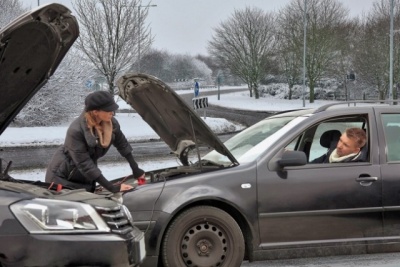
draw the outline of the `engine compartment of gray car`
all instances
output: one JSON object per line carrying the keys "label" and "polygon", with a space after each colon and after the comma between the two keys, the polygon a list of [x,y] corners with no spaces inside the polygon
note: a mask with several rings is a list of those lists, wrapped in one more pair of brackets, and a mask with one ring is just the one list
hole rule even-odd
{"label": "engine compartment of gray car", "polygon": [[213,171],[222,169],[226,168],[225,166],[211,162],[211,161],[202,160],[193,164],[185,166],[181,166],[168,168],[152,171],[148,173],[150,176],[150,180],[152,183],[161,182],[168,180],[175,179],[201,173]]}

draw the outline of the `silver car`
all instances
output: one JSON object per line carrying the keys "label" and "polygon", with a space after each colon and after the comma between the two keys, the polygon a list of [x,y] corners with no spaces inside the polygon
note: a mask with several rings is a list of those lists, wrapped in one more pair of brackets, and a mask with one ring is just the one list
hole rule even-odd
{"label": "silver car", "polygon": [[[144,233],[133,225],[133,220],[130,213],[125,206],[117,202],[114,195],[107,194],[97,195],[81,190],[72,190],[53,184],[48,184],[38,181],[13,179],[9,171],[12,163],[0,158],[0,266],[138,266],[145,256]],[[21,16],[0,31],[0,135],[22,108],[42,86],[46,83],[78,36],[79,32],[78,23],[67,8],[58,4],[49,4],[36,9]]]}

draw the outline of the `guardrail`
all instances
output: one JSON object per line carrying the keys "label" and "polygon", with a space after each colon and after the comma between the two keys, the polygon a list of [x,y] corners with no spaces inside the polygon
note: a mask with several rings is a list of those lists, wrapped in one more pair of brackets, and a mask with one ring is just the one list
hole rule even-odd
{"label": "guardrail", "polygon": [[[194,86],[190,85],[178,85],[180,86],[174,85],[170,85],[171,89],[176,90],[187,90],[189,89],[194,90]],[[200,90],[203,89],[217,88],[217,86],[215,85],[200,85]]]}

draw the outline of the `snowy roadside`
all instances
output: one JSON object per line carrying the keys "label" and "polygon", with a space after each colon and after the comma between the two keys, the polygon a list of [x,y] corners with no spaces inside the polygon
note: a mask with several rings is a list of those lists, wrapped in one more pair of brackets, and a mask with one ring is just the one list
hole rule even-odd
{"label": "snowy roadside", "polygon": [[[63,144],[68,125],[60,125],[62,126],[46,127],[23,127],[19,128],[13,127],[8,127],[3,133],[0,138],[0,147],[15,147],[38,146],[54,146]],[[121,128],[129,142],[145,141],[161,139],[154,131],[137,113],[117,113],[116,117],[120,124]],[[229,132],[234,132],[242,130],[245,126],[233,123],[223,118],[212,118],[208,117],[204,120],[214,133],[219,134]]]}
{"label": "snowy roadside", "polygon": [[[19,128],[9,127],[0,137],[0,147],[28,146],[58,145],[63,143],[64,138],[68,125],[63,125],[58,127],[39,127]],[[218,101],[217,96],[208,96],[210,104],[234,109],[238,109],[260,111],[280,111],[304,108],[301,100],[286,100],[273,97],[261,98],[257,100],[249,97],[248,92],[235,92],[237,93],[223,94]],[[123,131],[129,141],[137,141],[155,139],[160,139],[148,124],[144,122],[138,114],[134,113],[117,113],[117,118],[121,125]],[[213,118],[207,117],[204,121],[216,134],[226,132],[239,131],[245,127],[241,125],[238,125],[221,118]],[[103,173],[108,179],[112,179],[125,176],[130,173],[129,165],[125,162],[119,163],[104,163],[99,166]],[[171,159],[155,159],[151,161],[143,162],[139,162],[139,165],[146,171],[154,170],[172,166],[177,166],[177,162],[172,156]],[[11,169],[10,174],[13,178],[35,180],[44,180],[45,169],[22,170],[14,171]],[[332,103],[332,101],[327,101],[319,100],[312,104],[307,103],[305,108],[318,107],[325,104]],[[119,108],[130,109],[122,100],[118,100]]]}
{"label": "snowy roadside", "polygon": [[[316,100],[313,104],[307,103],[304,108],[301,100],[288,100],[275,97],[267,97],[258,99],[250,98],[248,92],[243,92],[243,86],[241,87],[224,87],[220,89],[222,90],[235,88],[242,91],[240,92],[225,94],[221,95],[219,101],[216,95],[208,96],[208,100],[209,104],[239,110],[268,111],[278,111],[318,107],[324,104],[331,103],[334,101]],[[12,127],[7,128],[0,137],[0,147],[50,146],[59,145],[63,143],[68,124],[55,127],[24,127],[20,128]],[[145,121],[136,113],[117,113],[116,117],[120,123],[123,131],[130,142],[159,139],[159,137]],[[208,117],[204,120],[214,133],[219,134],[229,132],[236,132],[242,130],[245,126],[234,123],[222,118],[214,118]],[[117,102],[121,109],[132,109],[122,100],[117,98]],[[193,92],[190,90],[183,90],[178,93],[188,93]],[[215,89],[204,89],[204,91],[209,90],[216,90]]]}
{"label": "snowy roadside", "polygon": [[[51,127],[23,127],[19,128],[15,127],[9,127],[4,131],[0,137],[0,147],[16,147],[39,146],[55,146],[63,144],[65,136],[69,123],[68,124]],[[117,113],[116,117],[120,124],[121,128],[129,142],[136,142],[161,139],[154,131],[137,113],[131,112],[133,113]],[[246,126],[231,122],[223,118],[216,118],[206,117],[205,119],[202,117],[204,121],[214,133],[219,134],[230,132],[236,132],[242,130]],[[127,110],[133,110],[125,101],[118,97],[116,97],[116,101],[118,104],[120,109]],[[243,90],[243,86],[238,86],[234,87],[222,87],[221,90],[234,89]],[[191,93],[193,90],[180,90],[177,94]],[[216,90],[211,88],[209,89],[201,89],[205,91]]]}

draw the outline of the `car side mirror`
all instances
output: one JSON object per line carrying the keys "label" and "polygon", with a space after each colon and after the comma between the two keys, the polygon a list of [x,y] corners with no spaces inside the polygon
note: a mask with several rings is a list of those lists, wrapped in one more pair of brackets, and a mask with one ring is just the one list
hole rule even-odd
{"label": "car side mirror", "polygon": [[281,168],[293,166],[302,166],[307,164],[307,159],[306,154],[302,151],[286,151],[282,154],[282,158],[277,161],[278,164]]}

